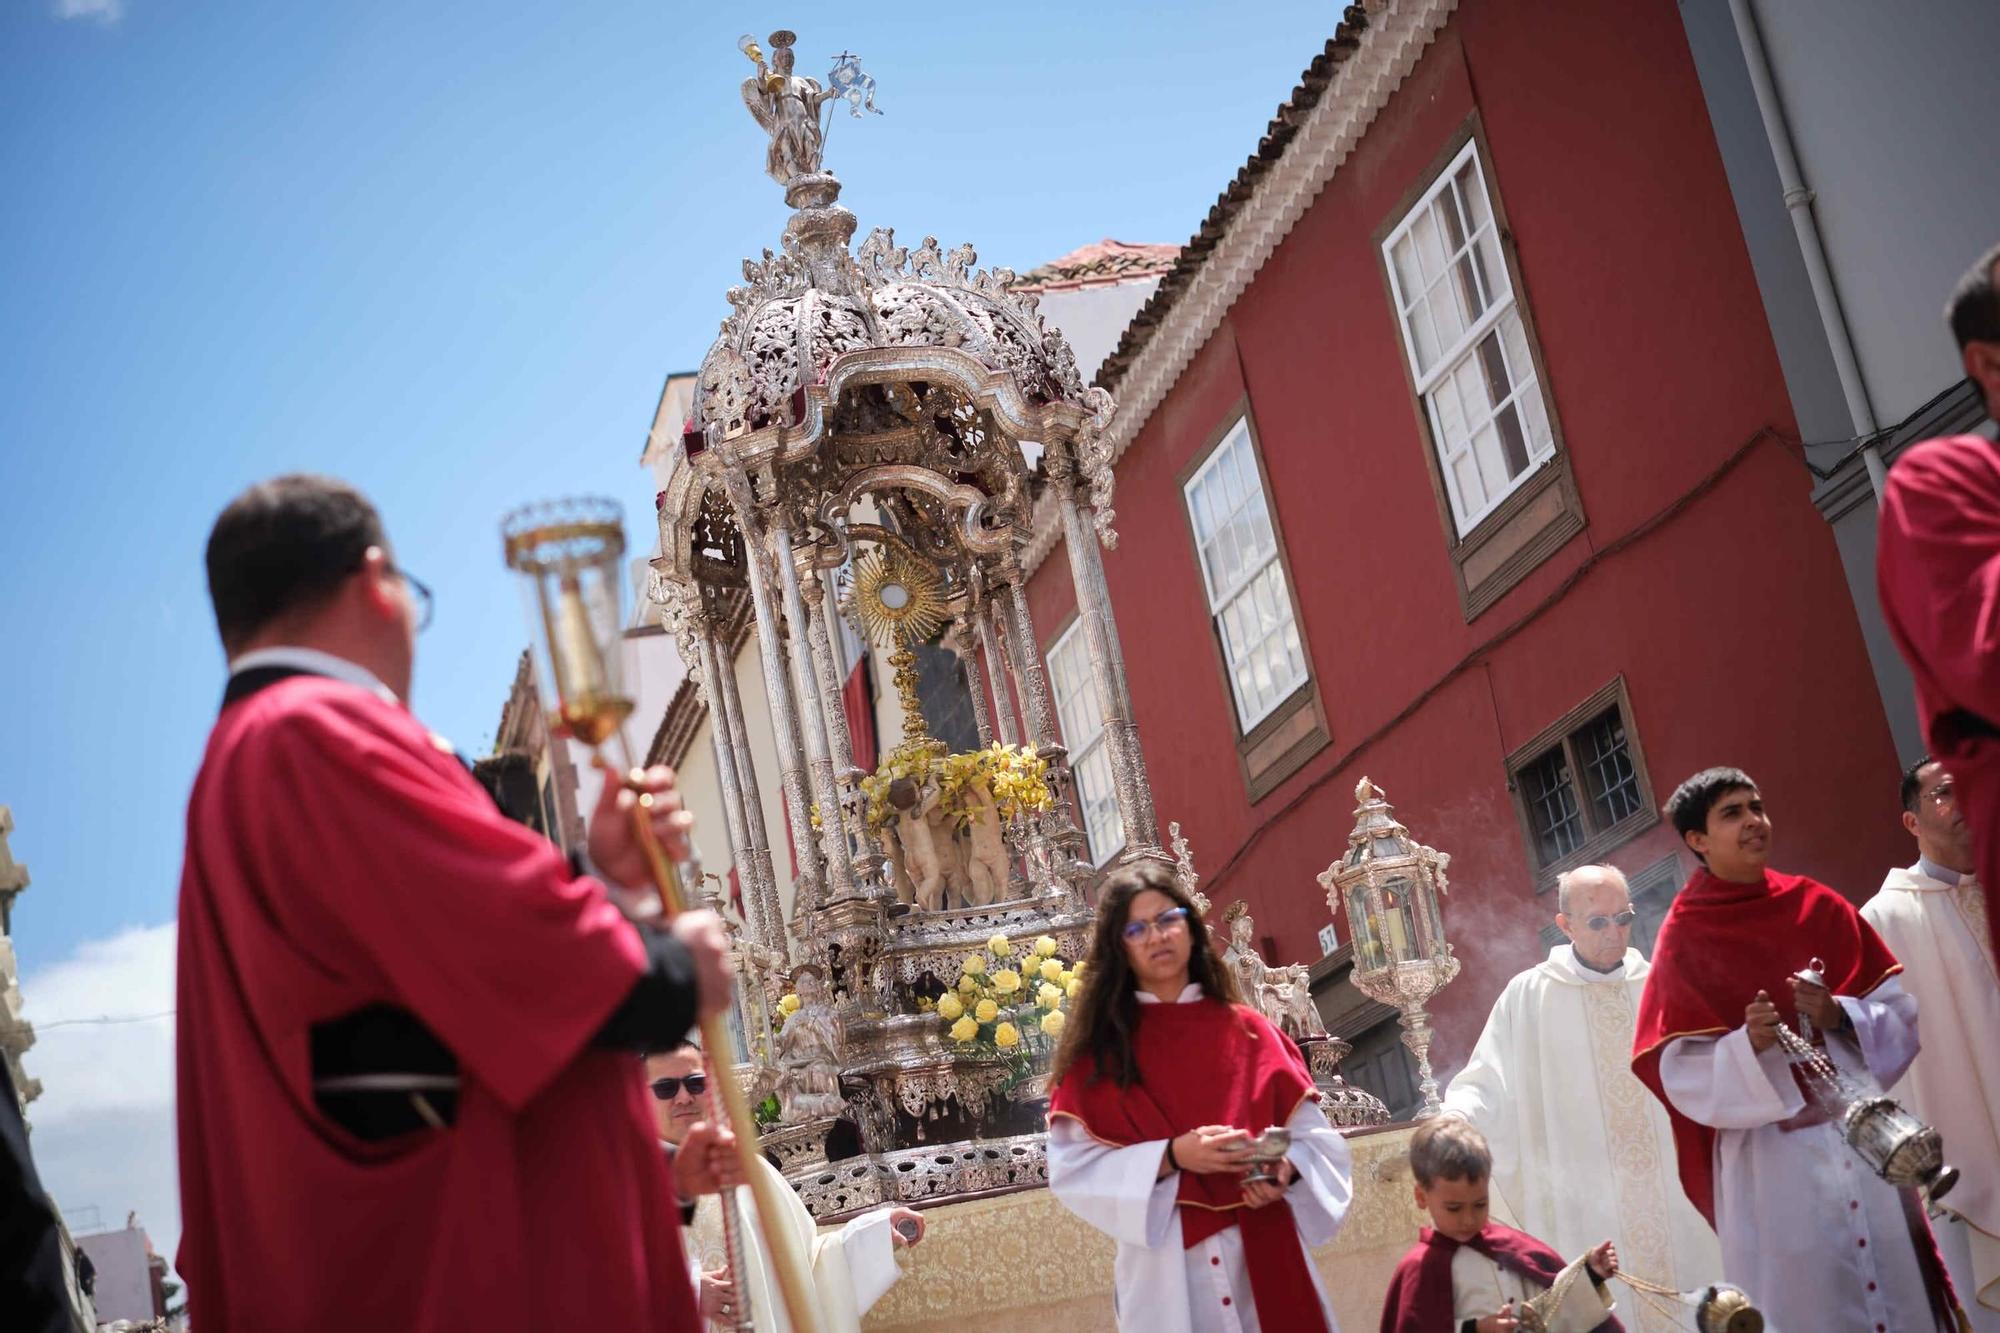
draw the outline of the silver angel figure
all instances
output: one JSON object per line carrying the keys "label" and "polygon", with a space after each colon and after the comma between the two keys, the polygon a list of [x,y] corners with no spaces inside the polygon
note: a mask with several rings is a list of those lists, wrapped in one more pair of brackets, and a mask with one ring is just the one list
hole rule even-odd
{"label": "silver angel figure", "polygon": [[746,35],[738,46],[757,66],[757,73],[742,83],[742,99],[761,128],[770,136],[766,173],[783,186],[797,177],[821,171],[824,137],[821,110],[825,103],[845,96],[841,88],[824,89],[816,79],[793,74],[795,33],[782,30],[770,34],[771,53],[769,67],[755,41]]}
{"label": "silver angel figure", "polygon": [[785,1021],[776,1038],[777,1089],[781,1123],[794,1124],[845,1114],[846,1106],[839,1087],[840,1032],[836,1016],[827,1004],[819,968],[808,963],[795,970],[794,983],[801,1006]]}

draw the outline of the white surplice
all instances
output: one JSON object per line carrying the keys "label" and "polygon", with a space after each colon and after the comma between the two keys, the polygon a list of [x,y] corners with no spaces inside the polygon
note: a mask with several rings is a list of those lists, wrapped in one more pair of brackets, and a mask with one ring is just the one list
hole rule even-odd
{"label": "white surplice", "polygon": [[[1784,1125],[1807,1106],[1782,1048],[1753,1052],[1744,1027],[1720,1037],[1683,1037],[1668,1042],[1660,1058],[1663,1089],[1680,1113],[1717,1130],[1714,1153],[1715,1207],[1725,1278],[1747,1291],[1766,1316],[1766,1333],[1910,1333],[1937,1328],[1899,1196],[1847,1146],[1831,1120],[1790,1129]],[[1827,1037],[1825,1054],[1856,1084],[1869,1091],[1900,1079],[1919,1049],[1916,1002],[1892,976],[1864,998],[1838,997],[1852,1029]]]}
{"label": "white surplice", "polygon": [[[1116,1241],[1115,1302],[1120,1330],[1165,1333],[1283,1333],[1289,1326],[1279,1318],[1260,1323],[1249,1282],[1240,1229],[1232,1225],[1192,1247],[1184,1246],[1177,1199],[1179,1172],[1156,1178],[1168,1140],[1113,1147],[1092,1139],[1074,1119],[1062,1117],[1050,1121],[1048,1154],[1050,1189],[1061,1203]],[[1352,1200],[1352,1163],[1347,1141],[1329,1125],[1315,1101],[1306,1099],[1287,1122],[1293,1141],[1287,1158],[1300,1175],[1286,1194],[1329,1330],[1338,1330],[1310,1249],[1333,1240]],[[1182,1004],[1203,998],[1199,984],[1190,984],[1177,999]],[[1157,1003],[1156,998],[1141,992],[1140,1003]]]}
{"label": "white surplice", "polygon": [[[1687,1290],[1719,1281],[1723,1265],[1716,1235],[1680,1187],[1669,1115],[1629,1069],[1637,1007],[1651,965],[1637,949],[1628,949],[1620,966],[1607,974],[1583,966],[1565,941],[1543,962],[1513,977],[1496,1002],[1468,1064],[1447,1087],[1445,1109],[1465,1116],[1486,1136],[1495,1159],[1491,1180],[1495,1214],[1571,1260],[1608,1238],[1617,1244],[1622,1265],[1637,1275]],[[1637,1306],[1624,1321],[1630,1329],[1678,1333],[1681,1324],[1646,1306]]]}
{"label": "white surplice", "polygon": [[[811,1292],[822,1333],[859,1333],[861,1318],[902,1274],[893,1254],[889,1208],[879,1208],[823,1232],[789,1183],[771,1166],[759,1158],[755,1167],[775,1183],[783,1211],[778,1224],[786,1228],[809,1267]],[[739,1296],[747,1292],[757,1333],[789,1333],[790,1327],[772,1266],[758,1231],[753,1195],[747,1185],[737,1187],[738,1215],[744,1223],[738,1242],[743,1267],[736,1284]],[[704,1272],[724,1268],[724,1239],[720,1199],[711,1195],[698,1199],[694,1224],[686,1231],[691,1262]]]}
{"label": "white surplice", "polygon": [[1940,1131],[1947,1161],[1962,1172],[1957,1184],[1940,1202],[1949,1215],[1937,1223],[1938,1240],[1961,1301],[1980,1333],[2000,1333],[2000,983],[1991,954],[1983,889],[1972,879],[1920,860],[1915,868],[1891,870],[1881,890],[1860,911],[1903,965],[1902,983],[1919,1002],[1923,1025],[1923,1051],[1891,1091],[1909,1111]]}
{"label": "white surplice", "polygon": [[[1455,1321],[1478,1320],[1497,1313],[1508,1301],[1517,1306],[1549,1289],[1503,1267],[1469,1245],[1458,1248],[1452,1256],[1451,1270]],[[1612,1315],[1615,1307],[1608,1288],[1595,1285],[1587,1273],[1580,1274],[1548,1321],[1548,1333],[1590,1333]]]}

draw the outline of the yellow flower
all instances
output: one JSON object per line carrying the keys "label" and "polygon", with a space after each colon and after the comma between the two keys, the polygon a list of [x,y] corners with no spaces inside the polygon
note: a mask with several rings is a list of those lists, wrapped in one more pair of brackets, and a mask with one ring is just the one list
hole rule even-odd
{"label": "yellow flower", "polygon": [[794,1013],[800,1008],[801,1002],[797,994],[788,992],[781,999],[779,1007],[787,1016]]}
{"label": "yellow flower", "polygon": [[1073,978],[1066,985],[1065,992],[1068,999],[1075,1000],[1080,996],[1083,986],[1081,979]]}
{"label": "yellow flower", "polygon": [[936,1000],[935,1008],[940,1017],[949,1022],[957,1020],[964,1012],[964,1005],[955,994],[948,992]]}
{"label": "yellow flower", "polygon": [[1059,975],[1055,979],[1055,983],[1067,991],[1075,975],[1070,969],[1065,968],[1061,970]]}
{"label": "yellow flower", "polygon": [[974,993],[978,987],[976,980],[971,975],[963,975],[959,980],[957,988],[960,993],[967,995]]}
{"label": "yellow flower", "polygon": [[1004,934],[996,934],[988,940],[987,948],[994,956],[1002,958],[1010,957],[1013,952],[1013,945]]}
{"label": "yellow flower", "polygon": [[1052,1010],[1041,1017],[1039,1024],[1041,1031],[1048,1037],[1055,1038],[1061,1035],[1066,1021],[1064,1014],[1061,1010]]}
{"label": "yellow flower", "polygon": [[968,1043],[976,1038],[978,1031],[978,1024],[969,1016],[962,1016],[953,1025],[950,1030],[950,1034],[953,1039],[962,1043]]}
{"label": "yellow flower", "polygon": [[1040,1006],[1044,1009],[1053,1010],[1059,1006],[1063,998],[1063,992],[1051,983],[1043,982],[1037,992],[1037,999]]}
{"label": "yellow flower", "polygon": [[1072,975],[1080,976],[1084,973],[1086,966],[1085,960],[1079,960],[1071,966]]}
{"label": "yellow flower", "polygon": [[974,976],[984,974],[986,970],[986,963],[983,955],[973,954],[966,957],[962,965],[962,972],[967,975]]}
{"label": "yellow flower", "polygon": [[992,975],[991,980],[994,989],[1003,995],[1009,995],[1021,989],[1022,983],[1020,975],[1012,969],[1002,969]]}
{"label": "yellow flower", "polygon": [[1040,963],[1039,974],[1045,981],[1056,982],[1062,977],[1064,970],[1060,962],[1053,958],[1046,958]]}
{"label": "yellow flower", "polygon": [[1057,942],[1050,936],[1045,935],[1038,938],[1035,944],[1035,952],[1038,957],[1049,958],[1056,954],[1058,947]]}
{"label": "yellow flower", "polygon": [[999,1011],[996,1002],[990,999],[983,999],[978,1002],[974,1012],[978,1022],[982,1023],[995,1021]]}
{"label": "yellow flower", "polygon": [[994,1034],[994,1041],[997,1046],[1003,1049],[1011,1048],[1018,1044],[1020,1037],[1018,1030],[1012,1022],[1002,1022],[997,1027]]}

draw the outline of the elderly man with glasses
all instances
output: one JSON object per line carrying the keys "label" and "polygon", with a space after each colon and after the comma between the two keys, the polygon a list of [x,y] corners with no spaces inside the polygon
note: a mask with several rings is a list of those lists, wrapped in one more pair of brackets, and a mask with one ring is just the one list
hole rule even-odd
{"label": "elderly man with glasses", "polygon": [[[1631,1073],[1629,1063],[1638,1005],[1650,964],[1630,942],[1634,913],[1625,876],[1613,866],[1590,864],[1559,877],[1557,925],[1566,937],[1542,962],[1512,978],[1498,999],[1468,1065],[1450,1082],[1445,1109],[1470,1120],[1487,1136],[1494,1157],[1490,1189],[1494,1213],[1565,1254],[1580,1253],[1610,1237],[1623,1265],[1686,1290],[1721,1278],[1721,1254],[1713,1231],[1685,1196],[1677,1177],[1675,1148],[1667,1114]],[[1626,1315],[1628,1329],[1675,1328],[1642,1307]]]}

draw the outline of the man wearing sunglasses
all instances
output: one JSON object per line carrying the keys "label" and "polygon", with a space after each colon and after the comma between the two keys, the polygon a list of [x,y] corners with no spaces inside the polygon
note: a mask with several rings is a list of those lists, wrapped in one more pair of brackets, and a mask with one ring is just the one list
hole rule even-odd
{"label": "man wearing sunglasses", "polygon": [[[1499,998],[1466,1068],[1452,1080],[1445,1097],[1446,1111],[1469,1118],[1490,1142],[1494,1161],[1489,1187],[1495,1213],[1566,1255],[1583,1252],[1610,1237],[1623,1265],[1686,1290],[1712,1283],[1721,1277],[1721,1256],[1714,1232],[1687,1199],[1677,1177],[1670,1119],[1629,1070],[1638,1005],[1650,963],[1630,942],[1635,915],[1624,874],[1609,865],[1589,865],[1561,874],[1556,885],[1556,924],[1566,938],[1543,961],[1512,979]],[[1642,1307],[1620,1312],[1628,1329],[1664,1332],[1679,1326]]]}
{"label": "man wearing sunglasses", "polygon": [[[922,1214],[905,1207],[877,1208],[835,1229],[821,1230],[788,1182],[762,1159],[756,1167],[773,1178],[784,1211],[776,1224],[790,1227],[799,1253],[809,1257],[812,1291],[822,1333],[859,1333],[861,1318],[902,1274],[892,1252],[919,1243],[926,1227]],[[762,1237],[756,1234],[752,1198],[748,1185],[737,1189],[737,1214],[746,1224],[738,1238],[743,1272],[731,1275],[726,1268],[719,1198],[696,1199],[688,1236],[690,1263],[694,1266],[702,1315],[715,1325],[732,1329],[744,1314],[737,1302],[748,1301],[748,1322],[760,1333],[780,1333],[788,1328]],[[670,1146],[683,1144],[708,1114],[708,1082],[700,1049],[690,1043],[646,1057],[646,1074],[660,1140]]]}
{"label": "man wearing sunglasses", "polygon": [[1911,1112],[1938,1130],[1961,1177],[1933,1214],[1933,1230],[1956,1291],[1977,1333],[2000,1331],[2000,1044],[2000,997],[1987,930],[1988,900],[1976,875],[1972,832],[1959,805],[1953,774],[1928,754],[1906,769],[1901,782],[1902,821],[1919,851],[1915,865],[1891,869],[1880,891],[1860,909],[1904,967],[1903,979],[1921,1014],[1922,1049],[1901,1081],[1891,1091]]}
{"label": "man wearing sunglasses", "polygon": [[[179,1156],[184,1228],[176,1266],[188,1284],[192,1320],[205,1330],[538,1330],[558,1328],[692,1330],[698,1316],[682,1273],[681,1222],[633,1068],[637,1051],[682,1039],[699,1014],[725,1011],[732,991],[724,935],[712,913],[688,913],[660,931],[626,919],[598,879],[577,874],[552,843],[504,817],[463,764],[408,711],[417,637],[429,597],[397,563],[378,512],[357,490],[327,478],[290,475],[250,488],[217,518],[206,549],[210,594],[231,675],[189,803],[179,915],[177,1034]],[[634,793],[610,782],[588,829],[588,854],[606,881],[631,888],[648,882],[630,815]],[[673,853],[683,855],[690,822],[664,768],[642,778],[655,798],[654,830]],[[709,1130],[710,1143],[677,1159],[679,1192],[716,1187],[727,1136]]]}

